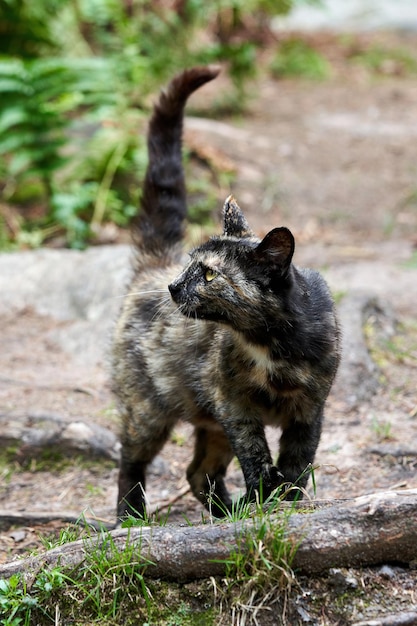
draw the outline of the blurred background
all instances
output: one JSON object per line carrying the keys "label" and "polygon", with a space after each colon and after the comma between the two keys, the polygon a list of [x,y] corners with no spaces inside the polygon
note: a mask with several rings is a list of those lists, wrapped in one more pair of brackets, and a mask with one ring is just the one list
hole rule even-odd
{"label": "blurred background", "polygon": [[[331,40],[313,34],[314,29],[360,33],[375,27],[417,28],[417,5],[413,0],[321,1],[293,0],[118,0],[0,0],[0,249],[5,250],[51,245],[83,248],[90,244],[120,241],[140,199],[140,184],[146,165],[144,131],[153,95],[177,70],[199,63],[222,63],[227,82],[210,101],[210,118],[244,115],[257,92],[256,81],[266,76],[275,81],[298,76],[313,81],[325,80],[336,71],[340,57],[366,66],[376,73],[417,73],[417,55],[408,48],[369,45],[346,35]],[[190,218],[199,225],[210,221],[214,201],[223,196],[233,181],[233,169],[194,146],[185,150],[187,168],[192,160],[199,162],[199,176],[189,177]]]}

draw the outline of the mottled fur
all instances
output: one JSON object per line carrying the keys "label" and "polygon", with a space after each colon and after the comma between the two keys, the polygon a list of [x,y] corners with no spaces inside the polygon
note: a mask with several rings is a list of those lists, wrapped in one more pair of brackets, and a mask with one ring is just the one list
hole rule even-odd
{"label": "mottled fur", "polygon": [[[187,70],[172,81],[155,106],[148,134],[149,164],[144,187],[142,209],[134,225],[135,258],[134,277],[116,328],[113,346],[113,384],[122,421],[122,454],[119,481],[118,515],[121,519],[128,511],[141,517],[145,510],[144,492],[146,468],[165,443],[176,422],[183,418],[195,426],[195,453],[186,473],[195,497],[207,506],[210,492],[212,510],[217,516],[232,504],[223,479],[232,457],[237,455],[245,478],[248,499],[254,499],[261,489],[264,498],[281,483],[306,484],[308,475],[305,471],[313,461],[320,436],[324,405],[336,371],[339,357],[338,329],[333,302],[323,278],[315,271],[295,267],[292,263],[295,239],[287,228],[275,228],[260,241],[251,231],[234,198],[228,198],[223,211],[224,231],[193,250],[184,268],[181,246],[186,208],[181,152],[183,110],[188,96],[201,85],[217,76],[217,69],[209,67]],[[275,466],[265,438],[266,424],[282,427],[278,459]]]}

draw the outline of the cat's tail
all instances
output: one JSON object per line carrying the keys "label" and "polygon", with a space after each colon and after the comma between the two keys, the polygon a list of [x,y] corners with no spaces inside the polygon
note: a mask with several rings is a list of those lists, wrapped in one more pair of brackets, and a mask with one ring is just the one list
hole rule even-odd
{"label": "cat's tail", "polygon": [[187,99],[198,88],[218,75],[220,68],[216,66],[205,66],[188,69],[176,76],[161,93],[154,107],[148,130],[148,165],[145,178],[140,212],[132,224],[132,235],[135,246],[139,253],[155,256],[161,258],[167,251],[182,240],[184,232],[184,221],[187,210],[184,176],[182,161],[182,135],[184,110]]}

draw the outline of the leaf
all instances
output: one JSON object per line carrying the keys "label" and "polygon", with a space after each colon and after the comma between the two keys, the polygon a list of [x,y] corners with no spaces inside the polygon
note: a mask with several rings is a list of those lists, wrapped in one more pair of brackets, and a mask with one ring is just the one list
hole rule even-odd
{"label": "leaf", "polygon": [[23,95],[29,95],[30,91],[29,87],[23,83],[20,79],[2,76],[0,75],[0,93],[17,93]]}
{"label": "leaf", "polygon": [[12,107],[7,109],[0,114],[0,133],[10,129],[12,127],[25,122],[29,121],[28,111],[22,108]]}
{"label": "leaf", "polygon": [[20,132],[7,133],[9,134],[3,138],[0,138],[0,154],[4,154],[13,152],[19,149],[26,148],[31,145],[35,145],[36,139],[40,137],[35,133],[31,131],[25,131],[21,130]]}

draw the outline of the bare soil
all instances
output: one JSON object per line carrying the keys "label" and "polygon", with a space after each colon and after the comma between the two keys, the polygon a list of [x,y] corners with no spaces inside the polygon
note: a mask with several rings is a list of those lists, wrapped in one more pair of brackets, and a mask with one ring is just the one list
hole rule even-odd
{"label": "bare soil", "polygon": [[[417,487],[417,321],[417,258],[417,84],[415,78],[394,63],[378,74],[350,61],[334,39],[324,37],[316,42],[333,60],[333,77],[321,82],[261,79],[254,87],[249,113],[240,119],[216,122],[192,118],[187,125],[188,140],[211,149],[237,170],[233,191],[254,229],[261,234],[282,223],[293,229],[297,242],[296,263],[322,269],[339,300],[353,291],[376,295],[390,314],[368,318],[364,331],[376,368],[377,392],[351,406],[338,385],[329,399],[324,430],[317,456],[316,482],[319,499],[344,498],[391,488]],[[109,387],[105,355],[108,337],[102,336],[102,347],[85,360],[57,340],[57,332],[65,333],[73,322],[42,314],[30,305],[0,315],[0,413],[17,421],[29,415],[59,415],[63,420],[93,422],[117,432],[117,419]],[[24,443],[2,451],[0,470],[0,511],[72,513],[75,517],[87,511],[111,524],[115,514],[117,470],[115,463],[87,458],[81,453],[70,459],[48,452],[35,458],[26,458]],[[375,599],[373,612],[351,600],[351,615],[336,619],[325,606],[334,600],[336,588],[324,580],[304,582],[299,594],[300,620],[311,611],[317,616],[303,622],[327,624],[346,623],[399,610],[417,609],[414,571],[402,568],[385,575],[379,570],[356,571],[356,596],[360,598],[377,588],[382,603]],[[153,463],[149,478],[149,499],[154,504],[170,502],[170,521],[199,521],[205,512],[186,490],[185,470],[193,445],[190,427],[181,424],[161,455]],[[47,534],[66,524],[58,523],[5,527],[0,537],[0,563],[39,544],[39,534]],[[236,464],[228,474],[232,490],[244,487]],[[405,43],[389,34],[376,36],[388,45]],[[323,606],[312,610],[314,593],[323,596]],[[278,433],[269,432],[272,448],[277,449]],[[208,89],[211,97],[223,87],[221,83]],[[417,38],[410,35],[406,45],[416,48]]]}

